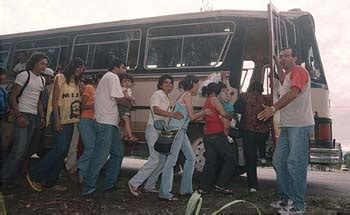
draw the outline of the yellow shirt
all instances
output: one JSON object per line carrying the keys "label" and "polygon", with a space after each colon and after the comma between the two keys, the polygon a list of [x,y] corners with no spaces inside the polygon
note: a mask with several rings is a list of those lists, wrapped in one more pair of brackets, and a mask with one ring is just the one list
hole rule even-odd
{"label": "yellow shirt", "polygon": [[[58,80],[58,85],[60,89],[59,98],[58,96],[59,115],[60,113],[61,124],[66,124],[75,123],[79,122],[80,116],[80,111],[81,97],[80,93],[79,88],[75,83],[74,80],[70,81],[69,86],[67,83],[64,75],[63,74],[59,74],[54,78]],[[47,113],[49,117],[52,111],[52,103],[53,89],[52,91],[49,98],[49,104]]]}

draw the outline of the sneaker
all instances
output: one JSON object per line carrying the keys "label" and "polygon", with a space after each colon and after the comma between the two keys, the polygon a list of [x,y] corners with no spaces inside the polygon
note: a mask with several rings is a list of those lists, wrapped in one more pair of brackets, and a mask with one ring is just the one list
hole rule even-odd
{"label": "sneaker", "polygon": [[254,188],[250,188],[249,191],[251,193],[256,193],[258,191]]}
{"label": "sneaker", "polygon": [[82,193],[83,196],[87,196],[95,192],[96,189],[94,188],[87,191],[83,192]]}
{"label": "sneaker", "polygon": [[295,207],[286,207],[288,208],[284,208],[278,211],[280,215],[281,214],[286,215],[301,214],[304,214],[305,211],[303,210],[301,210]]}
{"label": "sneaker", "polygon": [[58,185],[54,185],[54,186],[48,188],[48,190],[54,191],[58,191],[62,192],[67,191],[68,187],[67,189],[67,186]]}
{"label": "sneaker", "polygon": [[36,153],[33,154],[33,156],[32,154],[30,158],[37,159],[39,159],[40,158],[38,154]]}
{"label": "sneaker", "polygon": [[287,204],[281,199],[275,202],[273,202],[269,205],[272,207],[276,209],[283,209],[287,207],[292,205],[293,203],[293,201],[292,200],[288,200]]}
{"label": "sneaker", "polygon": [[139,193],[138,188],[136,188],[129,183],[128,182],[128,186],[130,193],[136,197],[137,197],[140,195],[140,191]]}
{"label": "sneaker", "polygon": [[38,192],[42,192],[42,185],[39,183],[32,181],[32,180],[28,174],[27,173],[26,178],[29,184],[32,189]]}

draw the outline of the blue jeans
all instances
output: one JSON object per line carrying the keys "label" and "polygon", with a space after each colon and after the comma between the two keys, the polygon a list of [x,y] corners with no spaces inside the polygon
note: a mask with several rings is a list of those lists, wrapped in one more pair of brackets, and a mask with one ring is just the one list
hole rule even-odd
{"label": "blue jeans", "polygon": [[21,128],[18,124],[16,119],[14,123],[15,131],[14,142],[10,152],[3,164],[2,168],[1,177],[2,182],[7,183],[14,182],[19,172],[21,164],[28,150],[31,143],[32,136],[36,127],[39,125],[38,116],[33,114],[25,113],[21,113],[27,123],[27,128]]}
{"label": "blue jeans", "polygon": [[84,149],[83,154],[82,154],[77,162],[77,167],[79,170],[79,175],[85,178],[86,176],[90,161],[95,145],[96,136],[95,125],[95,121],[92,119],[85,118],[81,118],[78,127],[82,140],[83,146],[84,144]]}
{"label": "blue jeans", "polygon": [[306,188],[306,183],[309,152],[308,154],[309,146],[309,139],[310,135],[313,130],[314,126],[307,126],[303,127],[282,127],[278,142],[273,157],[273,165],[275,169],[277,177],[277,191],[281,198],[285,201],[289,199],[293,201],[294,207],[302,210],[305,208]]}
{"label": "blue jeans", "polygon": [[137,173],[129,182],[133,187],[138,187],[143,184],[145,180],[147,180],[145,184],[144,188],[149,190],[151,189],[155,189],[156,187],[156,183],[161,172],[163,168],[165,160],[165,155],[159,153],[154,149],[154,145],[159,135],[160,131],[158,131],[152,126],[154,125],[148,125],[145,132],[147,144],[148,144],[149,156],[146,163],[141,167]]}
{"label": "blue jeans", "polygon": [[48,152],[38,163],[31,168],[30,176],[33,181],[41,183],[44,182],[45,186],[51,187],[57,184],[57,181],[64,164],[64,160],[68,151],[71,142],[74,126],[73,122],[70,124],[66,124],[62,125],[62,132],[55,132],[54,135],[55,143],[55,147]]}
{"label": "blue jeans", "polygon": [[160,189],[159,196],[160,198],[169,199],[173,197],[171,193],[172,189],[174,173],[174,167],[176,164],[179,155],[180,149],[184,155],[186,160],[184,166],[183,173],[181,181],[180,189],[180,193],[185,194],[193,192],[192,183],[192,178],[194,170],[195,159],[195,155],[192,149],[191,144],[186,134],[186,129],[180,129],[176,137],[172,146],[171,153],[167,157],[163,168]]}
{"label": "blue jeans", "polygon": [[108,158],[108,155],[110,155],[110,159],[106,165],[106,173],[104,177],[103,184],[103,190],[107,190],[114,187],[117,181],[120,172],[124,151],[123,145],[121,139],[119,128],[117,126],[106,124],[96,122],[96,140],[95,147],[93,152],[87,173],[83,186],[83,193],[90,193],[96,190],[96,185],[97,181],[100,171],[105,164]]}

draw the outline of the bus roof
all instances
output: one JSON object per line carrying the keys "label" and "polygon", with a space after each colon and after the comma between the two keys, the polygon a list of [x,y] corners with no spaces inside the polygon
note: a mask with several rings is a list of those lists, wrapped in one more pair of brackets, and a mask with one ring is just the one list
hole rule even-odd
{"label": "bus roof", "polygon": [[[236,17],[259,18],[267,18],[267,11],[238,10],[216,10],[214,11],[198,12],[181,14],[167,15],[154,17],[133,19],[131,20],[124,20],[108,22],[91,24],[76,26],[51,29],[20,33],[11,34],[5,35],[0,35],[0,39],[9,39],[21,37],[35,36],[45,34],[63,33],[66,32],[88,30],[92,29],[113,27],[118,26],[122,26],[153,23],[172,21],[178,21],[191,19],[195,19],[215,17],[235,16]],[[296,9],[285,12],[281,12],[282,15],[290,19],[294,19],[307,14],[311,16],[308,12],[304,12],[299,9]]]}

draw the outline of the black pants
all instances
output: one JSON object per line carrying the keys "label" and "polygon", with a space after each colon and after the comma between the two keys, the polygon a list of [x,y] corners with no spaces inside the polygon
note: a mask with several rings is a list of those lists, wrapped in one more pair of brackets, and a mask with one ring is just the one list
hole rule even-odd
{"label": "black pants", "polygon": [[264,145],[267,140],[269,136],[269,133],[259,133],[247,130],[242,133],[244,154],[245,156],[247,171],[247,173],[248,187],[258,189],[257,172],[257,150],[259,145]]}
{"label": "black pants", "polygon": [[[232,176],[238,162],[238,157],[235,152],[233,145],[229,143],[227,138],[224,133],[217,133],[219,134],[205,135],[204,138],[205,153],[204,155],[206,159],[205,165],[202,174],[200,178],[200,183],[199,187],[204,190],[209,191],[212,187],[215,182],[219,186],[226,187],[230,180]],[[218,178],[216,181],[216,173],[217,167],[221,169],[219,172]],[[218,166],[220,159],[222,166]]]}

